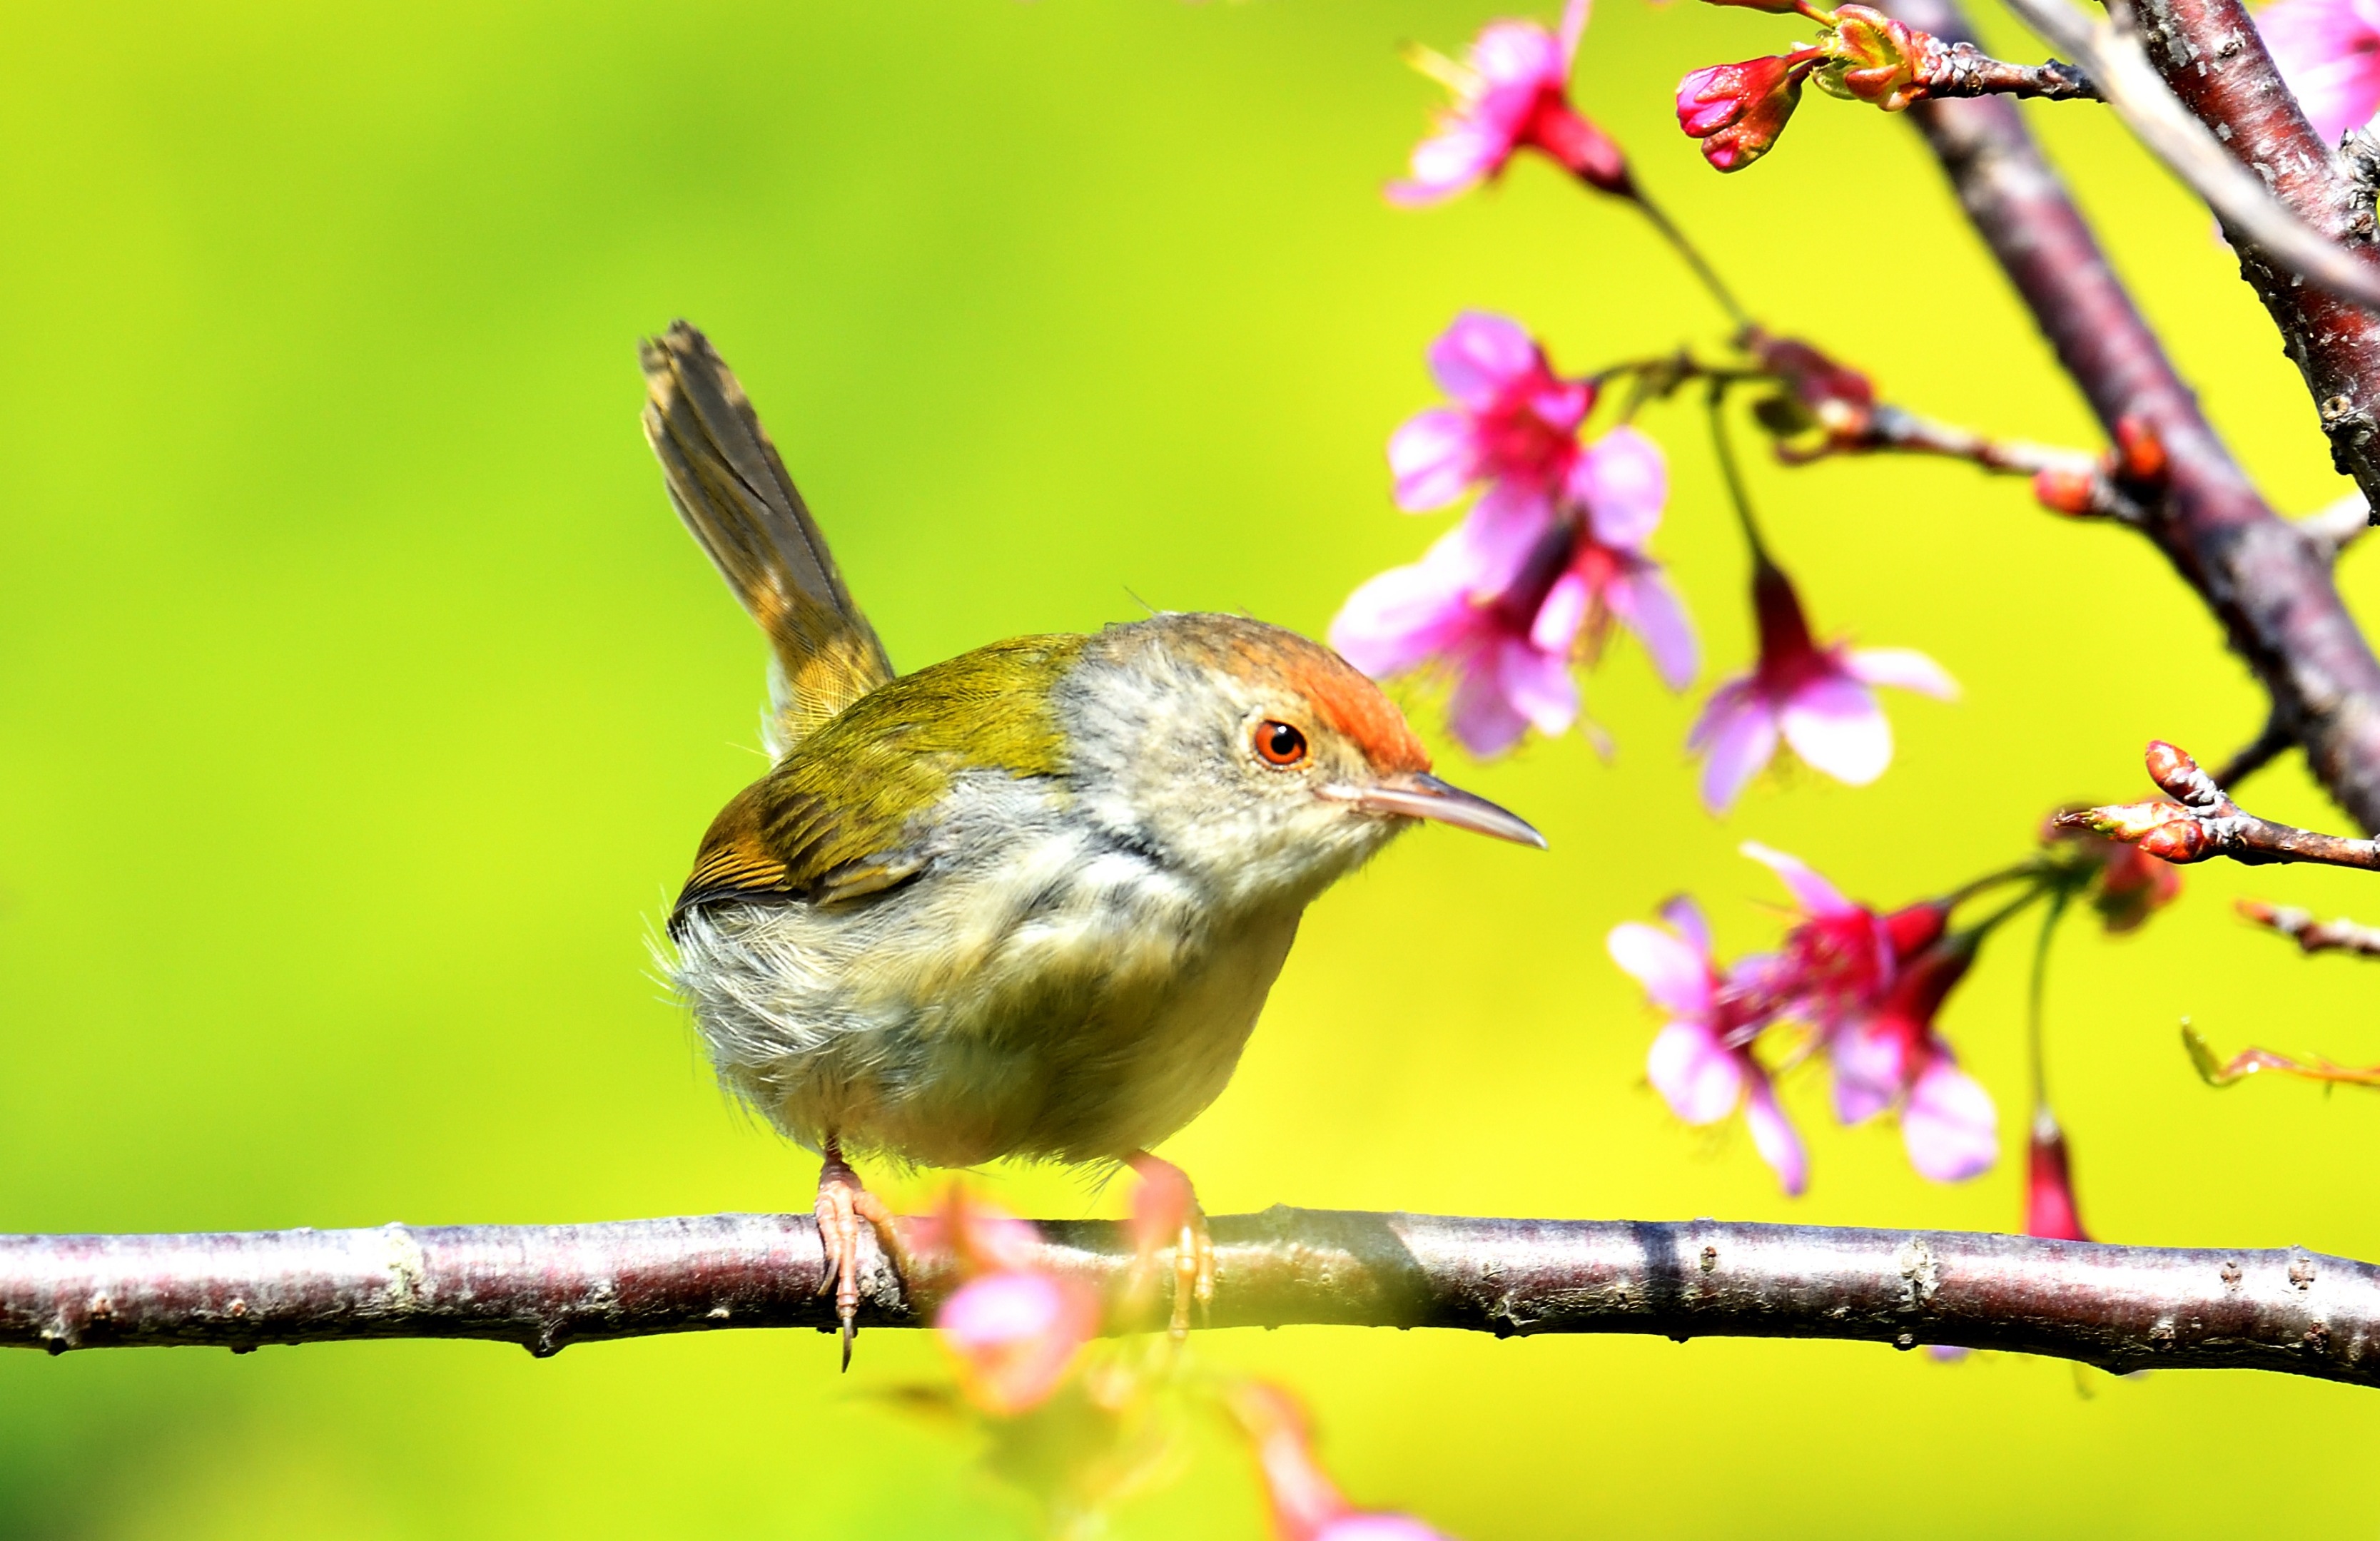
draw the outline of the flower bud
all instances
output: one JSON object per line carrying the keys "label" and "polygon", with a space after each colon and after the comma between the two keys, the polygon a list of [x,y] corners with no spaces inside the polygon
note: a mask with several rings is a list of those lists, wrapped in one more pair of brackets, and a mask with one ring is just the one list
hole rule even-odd
{"label": "flower bud", "polygon": [[2211,854],[2212,837],[2195,819],[2185,819],[2162,825],[2144,835],[2137,843],[2138,849],[2146,854],[2175,864],[2189,864],[2204,859]]}
{"label": "flower bud", "polygon": [[1710,67],[1689,73],[1678,85],[1675,105],[1681,127],[1689,136],[1703,140],[1702,152],[1708,163],[1724,173],[1743,168],[1767,153],[1798,104],[1803,81],[1822,58],[1819,49],[1802,49],[1793,54]]}
{"label": "flower bud", "polygon": [[2046,1106],[2037,1110],[2031,1133],[2025,1227],[2028,1235],[2084,1243],[2091,1239],[2081,1224],[2072,1184],[2069,1148],[2058,1122]]}
{"label": "flower bud", "polygon": [[2188,796],[2197,789],[2196,783],[2203,779],[2199,767],[2188,753],[2165,741],[2151,741],[2144,752],[2144,766],[2151,780],[2162,789],[2177,796]]}
{"label": "flower bud", "polygon": [[2117,441],[2116,468],[2126,479],[2147,484],[2162,484],[2168,475],[2168,456],[2158,433],[2144,418],[2129,414],[2119,420],[2114,431]]}
{"label": "flower bud", "polygon": [[2087,516],[2095,513],[2096,493],[2095,478],[2090,470],[2079,467],[2046,467],[2035,473],[2032,485],[2036,501],[2050,510],[2071,516]]}
{"label": "flower bud", "polygon": [[2065,828],[2085,828],[2117,840],[2136,843],[2154,831],[2176,821],[2190,821],[2189,810],[2170,801],[2154,800],[2136,804],[2094,807],[2061,814],[2057,822]]}
{"label": "flower bud", "polygon": [[1822,44],[1827,61],[1816,72],[1819,87],[1836,96],[1870,103],[1888,112],[1900,110],[1926,94],[1920,77],[1930,35],[1913,32],[1907,25],[1864,5],[1850,4],[1837,8],[1837,25]]}

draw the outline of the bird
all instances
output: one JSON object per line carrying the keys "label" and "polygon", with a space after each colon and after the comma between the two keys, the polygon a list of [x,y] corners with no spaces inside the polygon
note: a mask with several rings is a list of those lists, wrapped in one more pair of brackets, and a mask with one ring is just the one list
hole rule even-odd
{"label": "bird", "polygon": [[674,508],[770,643],[769,769],[710,821],[667,923],[666,971],[726,1089],[823,1162],[815,1205],[847,1369],[858,1301],[862,1220],[905,1279],[909,1259],[891,1213],[851,1167],[854,1157],[956,1170],[1013,1157],[1172,1180],[1181,1200],[1172,1326],[1182,1335],[1191,1293],[1211,1297],[1213,1256],[1188,1179],[1148,1151],[1212,1103],[1231,1077],[1308,904],[1404,831],[1427,820],[1542,848],[1545,838],[1515,814],[1442,781],[1396,704],[1336,652],[1293,631],[1234,613],[1160,613],[1091,633],[1015,636],[901,674],[840,575],[823,535],[736,378],[703,334],[681,320],[639,347],[648,390],[642,422]]}

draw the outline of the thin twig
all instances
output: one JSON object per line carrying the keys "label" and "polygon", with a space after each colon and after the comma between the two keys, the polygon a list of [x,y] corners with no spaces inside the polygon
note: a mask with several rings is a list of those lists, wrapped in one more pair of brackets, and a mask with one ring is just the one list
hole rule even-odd
{"label": "thin twig", "polygon": [[2296,907],[2273,905],[2255,900],[2240,900],[2235,907],[2249,920],[2296,941],[2303,953],[2342,952],[2363,956],[2380,957],[2380,928],[2362,925],[2344,917],[2318,922],[2310,911]]}
{"label": "thin twig", "polygon": [[2055,58],[2035,66],[2001,61],[1984,53],[1972,42],[1961,41],[1948,42],[1929,38],[1930,47],[1919,78],[1928,99],[2000,95],[2057,101],[2101,99],[2099,90],[2084,71]]}
{"label": "thin twig", "polygon": [[2247,865],[2298,863],[2380,870],[2380,841],[2336,836],[2272,821],[2247,813],[2184,752],[2167,743],[2152,742],[2145,758],[2151,779],[2175,800],[2091,807],[2061,813],[2056,822],[2062,827],[2090,830],[2137,845],[2147,854],[2178,865],[2221,856]]}
{"label": "thin twig", "polygon": [[2345,550],[2371,528],[2371,504],[2360,491],[2349,493],[2318,510],[2292,520],[2293,528],[2313,546],[2325,561],[2334,564]]}
{"label": "thin twig", "polygon": [[[2122,1372],[2147,1366],[2257,1368],[2380,1386],[2380,1268],[2300,1250],[2131,1247],[1968,1233],[1694,1221],[1550,1221],[1276,1208],[1210,1221],[1219,1261],[1214,1328],[1327,1324],[1471,1329],[1508,1336],[1565,1331],[1827,1339],[1997,1349],[2064,1357]],[[177,1235],[0,1237],[0,1341],[56,1351],[112,1346],[207,1345],[231,1347],[394,1337],[492,1339],[551,1353],[570,1343],[688,1330],[834,1326],[815,1223],[809,1216],[722,1215],[579,1225],[448,1227]],[[1042,1222],[1036,1267],[1086,1280],[1117,1301],[1133,1256],[1117,1225],[1105,1221]],[[923,1268],[906,1302],[870,1246],[863,1327],[920,1326],[956,1280],[948,1265]],[[1160,1300],[1110,1330],[1151,1330],[1166,1312]]]}

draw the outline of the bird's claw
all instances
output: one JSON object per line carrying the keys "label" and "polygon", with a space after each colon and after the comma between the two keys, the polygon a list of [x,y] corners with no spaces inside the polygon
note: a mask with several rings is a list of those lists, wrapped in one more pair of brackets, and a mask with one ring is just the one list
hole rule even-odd
{"label": "bird's claw", "polygon": [[1141,1182],[1134,1193],[1131,1229],[1135,1244],[1135,1260],[1126,1289],[1136,1295],[1153,1280],[1159,1253],[1172,1241],[1173,1282],[1169,1334],[1177,1342],[1186,1339],[1194,1299],[1203,1317],[1211,1305],[1216,1291],[1217,1259],[1207,1220],[1188,1177],[1176,1166],[1141,1151],[1126,1159]]}
{"label": "bird's claw", "polygon": [[892,1213],[880,1198],[868,1190],[836,1150],[829,1149],[822,1168],[814,1208],[826,1263],[817,1293],[833,1292],[840,1329],[842,1368],[847,1372],[853,1351],[862,1269],[859,1237],[860,1221],[865,1220],[905,1289],[910,1273],[909,1256]]}

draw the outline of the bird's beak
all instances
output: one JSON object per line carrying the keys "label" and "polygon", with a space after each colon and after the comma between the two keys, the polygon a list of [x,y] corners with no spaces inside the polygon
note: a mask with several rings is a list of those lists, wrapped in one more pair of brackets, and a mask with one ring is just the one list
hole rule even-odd
{"label": "bird's beak", "polygon": [[1401,772],[1366,785],[1330,785],[1322,794],[1368,812],[1439,821],[1451,826],[1542,849],[1548,845],[1544,836],[1524,820],[1502,807],[1427,773]]}

